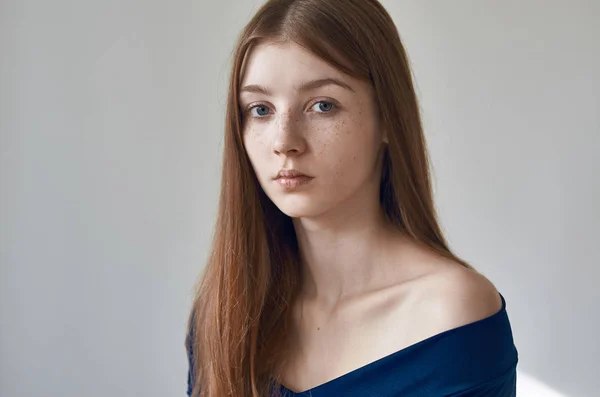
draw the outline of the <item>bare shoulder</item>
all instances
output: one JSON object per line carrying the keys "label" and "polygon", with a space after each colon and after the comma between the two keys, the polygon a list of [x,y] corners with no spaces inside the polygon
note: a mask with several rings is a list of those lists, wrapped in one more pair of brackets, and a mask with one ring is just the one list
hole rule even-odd
{"label": "bare shoulder", "polygon": [[443,266],[437,271],[433,272],[422,279],[415,288],[415,298],[414,303],[422,323],[430,332],[435,333],[451,329],[486,318],[498,312],[502,307],[502,302],[499,293],[491,281],[476,271],[457,264],[449,266]]}

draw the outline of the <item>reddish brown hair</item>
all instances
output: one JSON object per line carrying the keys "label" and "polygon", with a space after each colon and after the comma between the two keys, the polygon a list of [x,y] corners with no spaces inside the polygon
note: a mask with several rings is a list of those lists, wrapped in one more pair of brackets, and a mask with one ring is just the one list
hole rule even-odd
{"label": "reddish brown hair", "polygon": [[380,113],[382,128],[389,132],[381,179],[380,201],[390,222],[417,241],[446,257],[471,267],[449,250],[438,224],[432,196],[428,158],[417,99],[408,60],[393,20],[377,0],[270,0],[260,9],[243,30],[236,47],[231,73],[226,115],[221,193],[212,250],[197,291],[189,321],[190,330],[186,342],[191,349],[195,364],[191,369],[194,382],[193,396],[198,396],[201,388],[202,397],[245,396],[261,397],[269,395],[277,386],[286,356],[286,339],[290,321],[290,309],[300,285],[298,247],[291,219],[285,215],[266,197],[259,184],[243,145],[238,93],[246,57],[254,46],[267,42],[295,42],[344,73],[372,84]]}

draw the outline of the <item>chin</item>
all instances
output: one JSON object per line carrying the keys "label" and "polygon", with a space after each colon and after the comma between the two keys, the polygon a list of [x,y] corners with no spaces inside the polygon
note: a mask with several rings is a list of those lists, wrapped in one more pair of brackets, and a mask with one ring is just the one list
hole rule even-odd
{"label": "chin", "polygon": [[295,197],[291,195],[284,197],[277,197],[271,199],[281,212],[292,218],[317,217],[326,211],[327,209],[315,202],[314,198],[306,197]]}

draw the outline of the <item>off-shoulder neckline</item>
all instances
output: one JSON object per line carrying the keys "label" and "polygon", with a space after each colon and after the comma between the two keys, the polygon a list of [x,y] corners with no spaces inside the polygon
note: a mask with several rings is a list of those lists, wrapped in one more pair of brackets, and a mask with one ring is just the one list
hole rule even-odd
{"label": "off-shoulder neckline", "polygon": [[291,393],[292,396],[298,395],[300,396],[309,393],[317,391],[322,388],[329,387],[335,384],[351,378],[359,373],[385,362],[392,361],[409,352],[431,343],[438,339],[450,336],[452,334],[474,327],[483,323],[490,322],[506,313],[506,302],[503,295],[499,293],[502,303],[501,308],[495,313],[489,316],[439,333],[426,338],[422,340],[364,365],[339,376],[323,383],[301,392],[296,392],[288,388],[282,384],[280,386],[282,391],[288,395]]}

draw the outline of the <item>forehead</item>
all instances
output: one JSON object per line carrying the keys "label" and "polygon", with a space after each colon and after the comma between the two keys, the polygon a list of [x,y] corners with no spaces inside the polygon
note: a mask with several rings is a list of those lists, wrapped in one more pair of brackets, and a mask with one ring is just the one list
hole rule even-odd
{"label": "forehead", "polygon": [[258,45],[251,50],[245,63],[240,86],[255,85],[260,85],[279,89],[283,91],[292,91],[306,81],[331,78],[344,82],[355,91],[365,88],[359,80],[345,74],[304,48],[292,42],[284,43],[263,43]]}

